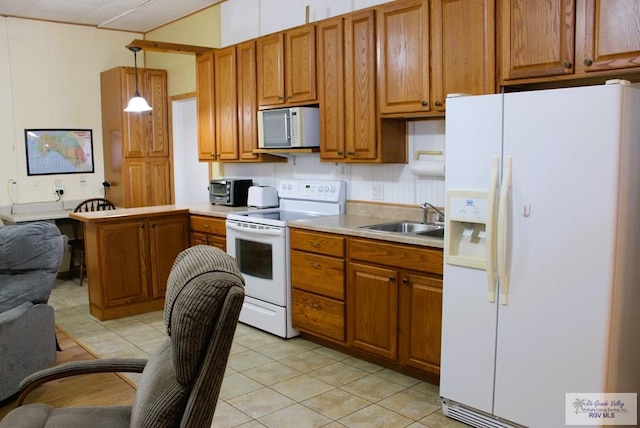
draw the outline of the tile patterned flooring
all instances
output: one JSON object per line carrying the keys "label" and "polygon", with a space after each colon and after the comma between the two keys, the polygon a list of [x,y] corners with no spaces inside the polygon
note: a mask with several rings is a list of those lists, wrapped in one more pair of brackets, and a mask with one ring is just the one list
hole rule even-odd
{"label": "tile patterned flooring", "polygon": [[[269,427],[276,428],[335,427],[364,428],[428,427],[432,428],[467,427],[442,415],[437,386],[432,385],[299,338],[285,340],[240,323],[236,333],[212,427],[239,428]],[[55,309],[56,323],[100,357],[124,357],[147,358],[165,337],[161,311],[102,322],[91,316],[88,307],[87,286],[79,287],[76,281],[60,281],[56,283],[49,302]],[[135,382],[140,378],[138,374],[127,375]]]}

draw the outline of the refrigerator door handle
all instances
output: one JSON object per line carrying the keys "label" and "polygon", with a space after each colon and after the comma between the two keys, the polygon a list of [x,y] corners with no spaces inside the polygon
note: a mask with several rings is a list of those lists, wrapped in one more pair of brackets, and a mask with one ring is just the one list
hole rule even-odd
{"label": "refrigerator door handle", "polygon": [[489,209],[486,227],[485,253],[486,255],[486,272],[488,284],[488,298],[489,302],[495,302],[496,294],[496,241],[495,236],[496,214],[496,194],[499,181],[499,158],[495,157],[491,159],[490,179],[487,205]]}
{"label": "refrigerator door handle", "polygon": [[498,249],[498,268],[500,283],[500,303],[506,306],[508,301],[509,279],[507,265],[507,256],[506,252],[507,240],[507,229],[508,197],[512,182],[512,157],[505,157],[503,160],[503,176],[500,193],[498,220],[498,241],[497,245]]}

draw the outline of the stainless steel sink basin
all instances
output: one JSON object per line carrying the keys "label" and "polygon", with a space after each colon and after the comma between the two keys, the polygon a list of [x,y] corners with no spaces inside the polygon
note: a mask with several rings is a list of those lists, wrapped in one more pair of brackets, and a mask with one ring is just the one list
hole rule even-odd
{"label": "stainless steel sink basin", "polygon": [[362,226],[360,228],[374,231],[387,232],[397,234],[421,236],[427,237],[444,238],[444,227],[439,225],[426,224],[417,222],[407,221],[398,221],[400,222],[395,222]]}

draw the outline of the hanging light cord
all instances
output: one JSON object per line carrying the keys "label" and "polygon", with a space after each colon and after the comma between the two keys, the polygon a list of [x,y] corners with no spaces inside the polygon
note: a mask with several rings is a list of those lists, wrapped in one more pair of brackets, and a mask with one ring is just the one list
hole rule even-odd
{"label": "hanging light cord", "polygon": [[135,81],[135,91],[134,96],[136,97],[140,97],[140,96],[138,88],[138,82],[137,61],[137,52],[141,49],[138,47],[130,47],[128,48],[134,52],[134,61]]}

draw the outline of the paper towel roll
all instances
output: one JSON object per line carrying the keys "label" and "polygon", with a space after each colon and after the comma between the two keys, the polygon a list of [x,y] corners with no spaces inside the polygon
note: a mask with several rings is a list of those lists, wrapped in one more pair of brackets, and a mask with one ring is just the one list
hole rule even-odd
{"label": "paper towel roll", "polygon": [[444,160],[413,160],[410,164],[410,169],[413,174],[418,176],[429,177],[444,177],[445,173],[445,164]]}

